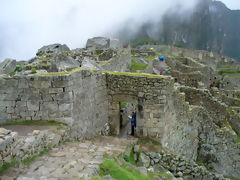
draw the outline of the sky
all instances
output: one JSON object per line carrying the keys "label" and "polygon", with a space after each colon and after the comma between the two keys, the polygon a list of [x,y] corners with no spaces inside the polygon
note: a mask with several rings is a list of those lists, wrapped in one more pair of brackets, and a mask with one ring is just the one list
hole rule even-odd
{"label": "sky", "polygon": [[[173,0],[169,1],[163,0],[9,0],[4,1],[0,1],[0,62],[6,58],[13,58],[19,60],[27,60],[35,56],[38,49],[45,45],[56,43],[67,44],[71,49],[75,48],[84,47],[87,40],[89,38],[97,36],[109,36],[114,38],[115,32],[121,28],[125,22],[131,22],[127,24],[130,26],[129,30],[133,31],[146,22],[152,22],[159,21],[164,13],[170,9],[176,8],[180,14],[183,12],[189,12],[195,5],[197,0]],[[231,6],[240,0],[224,0]]]}
{"label": "sky", "polygon": [[240,0],[221,0],[225,5],[226,3],[226,6],[230,9],[235,10],[237,10],[235,9],[240,10]]}
{"label": "sky", "polygon": [[73,48],[84,47],[87,39],[96,36],[102,36],[104,35],[113,36],[115,31],[121,28],[124,22],[131,20],[129,25],[135,29],[143,23],[147,21],[153,22],[160,19],[161,16],[170,8],[176,7],[181,11],[193,8],[196,0],[173,0],[169,1],[161,0],[81,0],[8,0],[0,2],[0,61],[8,57],[11,58],[15,58],[18,60],[29,59],[35,56],[37,50],[44,45],[56,43],[67,44],[71,49]]}

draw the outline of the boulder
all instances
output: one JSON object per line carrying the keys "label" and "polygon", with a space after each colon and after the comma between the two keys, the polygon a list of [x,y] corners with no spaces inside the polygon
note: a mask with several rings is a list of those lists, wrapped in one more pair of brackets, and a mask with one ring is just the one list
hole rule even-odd
{"label": "boulder", "polygon": [[11,131],[4,128],[0,128],[0,135],[5,135],[3,136],[10,134],[11,132]]}
{"label": "boulder", "polygon": [[50,62],[51,64],[49,69],[48,72],[55,72],[68,71],[73,69],[78,68],[80,67],[80,63],[72,58],[73,57],[62,55],[64,54],[58,54],[53,57],[53,58]]}
{"label": "boulder", "polygon": [[53,45],[42,46],[44,47],[40,48],[36,54],[38,56],[42,56],[43,54],[50,53],[56,53],[70,51],[69,47],[68,46],[64,44],[65,45],[57,44],[51,44]]}
{"label": "boulder", "polygon": [[145,167],[148,168],[150,165],[150,158],[146,155],[144,153],[140,153],[139,159],[139,163]]}
{"label": "boulder", "polygon": [[113,50],[109,49],[106,49],[108,50],[104,50],[98,57],[98,60],[101,61],[107,61],[111,59],[114,55],[115,54]]}
{"label": "boulder", "polygon": [[123,48],[123,44],[117,39],[111,39],[110,42],[110,48],[116,50],[122,49]]}
{"label": "boulder", "polygon": [[0,74],[7,74],[14,71],[16,68],[16,64],[17,64],[16,60],[12,59],[6,59],[1,63],[0,64]]}
{"label": "boulder", "polygon": [[82,62],[82,66],[80,67],[88,69],[93,69],[100,70],[101,68],[97,63],[89,58],[85,57],[83,61]]}
{"label": "boulder", "polygon": [[86,48],[101,49],[109,48],[110,46],[110,40],[109,38],[101,37],[93,37],[95,38],[88,39],[86,46]]}

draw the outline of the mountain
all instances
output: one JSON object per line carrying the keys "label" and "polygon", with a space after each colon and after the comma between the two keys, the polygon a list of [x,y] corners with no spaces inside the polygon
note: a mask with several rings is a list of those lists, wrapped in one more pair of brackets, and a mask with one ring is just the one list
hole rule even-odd
{"label": "mountain", "polygon": [[[185,18],[184,15],[179,15],[177,11],[170,11],[164,15],[164,16],[160,22],[156,24],[146,23],[141,27],[136,35],[130,39],[133,44],[138,45],[136,44],[146,43],[149,41],[164,44],[169,44],[187,48],[191,48],[196,49],[212,51],[240,60],[240,10],[231,10],[226,7],[223,3],[219,1],[207,0],[200,0],[198,4],[191,14],[186,13]],[[123,30],[124,37],[129,37],[126,35],[126,31]],[[120,40],[122,37],[120,32]]]}

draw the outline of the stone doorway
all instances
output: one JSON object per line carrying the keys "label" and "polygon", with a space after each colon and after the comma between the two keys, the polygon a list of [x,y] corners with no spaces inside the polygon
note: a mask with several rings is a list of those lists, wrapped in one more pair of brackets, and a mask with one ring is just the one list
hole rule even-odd
{"label": "stone doorway", "polygon": [[110,102],[109,111],[109,120],[111,132],[112,135],[119,135],[126,136],[128,131],[130,131],[128,129],[130,126],[130,121],[131,115],[133,111],[136,112],[137,116],[137,123],[136,132],[137,134],[141,134],[144,122],[143,115],[143,100],[139,98],[134,96],[130,96],[118,95],[119,96],[114,96],[111,103]]}

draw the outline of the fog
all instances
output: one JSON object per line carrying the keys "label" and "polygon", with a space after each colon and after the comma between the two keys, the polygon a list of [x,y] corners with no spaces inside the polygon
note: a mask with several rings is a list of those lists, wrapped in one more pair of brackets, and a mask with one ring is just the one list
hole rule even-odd
{"label": "fog", "polygon": [[195,7],[196,0],[173,0],[169,1],[161,0],[7,0],[5,1],[1,0],[0,5],[0,61],[6,58],[14,58],[18,60],[28,59],[34,56],[36,52],[41,46],[56,43],[61,43],[66,44],[71,48],[84,47],[88,38],[96,36],[110,36],[113,38],[119,29],[127,24],[128,25],[133,34],[139,26],[146,22],[150,22],[153,24],[160,21],[165,12],[170,10],[175,10],[179,12],[179,14],[185,14]]}

